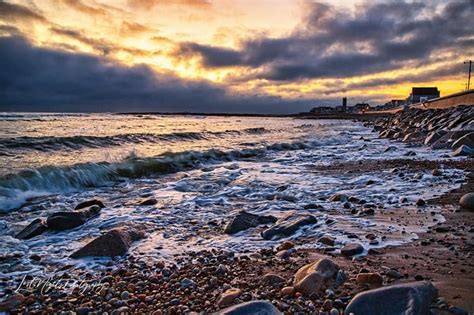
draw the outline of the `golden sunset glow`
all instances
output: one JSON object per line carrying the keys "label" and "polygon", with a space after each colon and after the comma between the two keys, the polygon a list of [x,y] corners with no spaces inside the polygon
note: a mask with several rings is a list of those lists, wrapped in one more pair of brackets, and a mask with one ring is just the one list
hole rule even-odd
{"label": "golden sunset glow", "polygon": [[[442,95],[464,90],[465,70],[462,64],[473,52],[473,33],[469,34],[460,26],[457,37],[445,42],[441,33],[439,43],[419,43],[420,54],[412,43],[424,37],[425,25],[446,17],[449,11],[445,2],[434,2],[418,10],[418,15],[412,17],[414,23],[420,23],[419,30],[403,31],[391,38],[380,36],[360,35],[370,31],[373,16],[368,15],[371,10],[378,10],[386,4],[366,1],[334,1],[318,2],[307,0],[292,1],[278,0],[249,1],[213,0],[44,0],[0,2],[3,7],[0,23],[1,36],[21,36],[35,47],[77,54],[85,54],[128,67],[147,66],[159,76],[171,75],[186,80],[205,82],[230,94],[247,94],[274,97],[296,101],[306,100],[310,103],[338,102],[342,96],[379,103],[395,98],[405,98],[413,85],[439,86]],[[380,27],[393,23],[392,33],[403,27],[399,7],[393,2],[388,2],[386,21]],[[366,68],[356,59],[351,63],[350,54],[368,64]],[[341,66],[340,70],[328,71],[332,64]],[[405,52],[398,47],[405,45],[410,53],[404,56]],[[456,27],[445,22],[445,29]],[[353,71],[352,65],[361,68]],[[340,54],[342,63],[336,60]]]}

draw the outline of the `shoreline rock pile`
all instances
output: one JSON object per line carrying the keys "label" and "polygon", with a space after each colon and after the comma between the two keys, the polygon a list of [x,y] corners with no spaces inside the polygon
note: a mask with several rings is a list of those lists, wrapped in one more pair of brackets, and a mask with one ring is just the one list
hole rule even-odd
{"label": "shoreline rock pile", "polygon": [[372,122],[367,122],[366,126],[373,126],[374,130],[380,133],[380,137],[403,141],[409,143],[430,145],[432,149],[452,149],[452,156],[474,156],[474,106],[462,106],[446,109],[410,109],[400,112],[388,117],[380,118]]}

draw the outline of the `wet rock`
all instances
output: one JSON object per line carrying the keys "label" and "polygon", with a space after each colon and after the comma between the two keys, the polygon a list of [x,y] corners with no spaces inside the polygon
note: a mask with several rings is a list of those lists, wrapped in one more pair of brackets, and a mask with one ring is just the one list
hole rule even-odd
{"label": "wet rock", "polygon": [[133,242],[144,237],[143,233],[133,229],[117,228],[106,233],[90,242],[80,249],[72,254],[70,257],[74,258],[78,258],[90,256],[106,256],[110,257],[121,256],[126,253]]}
{"label": "wet rock", "polygon": [[228,306],[234,303],[234,300],[238,298],[242,293],[242,290],[238,288],[231,288],[222,293],[222,294],[217,303],[219,307],[223,307]]}
{"label": "wet rock", "polygon": [[229,307],[218,312],[215,314],[222,315],[280,315],[282,314],[279,310],[275,308],[271,302],[262,300],[256,300],[252,301],[243,303],[233,306]]}
{"label": "wet rock", "polygon": [[332,237],[328,235],[325,235],[318,239],[318,242],[324,244],[328,246],[334,246],[335,244],[335,239]]}
{"label": "wet rock", "polygon": [[313,294],[318,294],[322,289],[330,284],[335,281],[339,268],[339,266],[329,259],[324,258],[309,264],[302,267],[296,272],[293,283],[296,290],[305,294],[309,296]]}
{"label": "wet rock", "polygon": [[361,285],[367,285],[371,288],[376,288],[381,287],[383,283],[383,279],[381,275],[378,273],[359,273],[356,278],[356,282]]}
{"label": "wet rock", "polygon": [[22,294],[14,294],[8,298],[4,301],[0,303],[0,312],[9,312],[15,309],[19,306],[24,302],[25,298]]}
{"label": "wet rock", "polygon": [[319,209],[323,209],[325,208],[321,205],[320,205],[313,203],[309,203],[311,204],[307,204],[304,206],[304,210],[312,210]]}
{"label": "wet rock", "polygon": [[428,135],[425,139],[424,142],[425,145],[430,145],[437,141],[447,133],[447,132],[442,130],[438,130],[430,133]]}
{"label": "wet rock", "polygon": [[408,315],[429,314],[430,305],[437,296],[437,291],[430,282],[417,282],[397,285],[367,291],[357,294],[350,302],[345,311],[345,315],[354,314],[354,315],[371,314],[379,314],[394,315],[403,314]]}
{"label": "wet rock", "polygon": [[85,201],[78,204],[75,208],[75,210],[77,210],[90,207],[94,205],[98,206],[101,208],[105,208],[105,206],[102,201],[101,201],[97,199],[93,199],[91,200]]}
{"label": "wet rock", "polygon": [[30,259],[34,261],[41,261],[42,257],[41,259],[41,256],[34,254],[30,256]]}
{"label": "wet rock", "polygon": [[48,228],[54,230],[65,230],[74,228],[79,226],[85,223],[92,218],[100,214],[101,207],[94,205],[88,209],[79,211],[59,212],[54,213],[50,215],[47,219],[46,223]]}
{"label": "wet rock", "polygon": [[462,209],[473,211],[474,211],[474,193],[470,193],[463,195],[460,200],[459,203]]}
{"label": "wet rock", "polygon": [[21,239],[29,239],[34,237],[43,233],[47,230],[47,227],[43,219],[37,219],[34,220],[15,236],[16,238]]}
{"label": "wet rock", "polygon": [[467,134],[466,134],[458,139],[452,143],[451,147],[452,149],[456,149],[464,145],[471,148],[474,148],[474,132],[472,132]]}
{"label": "wet rock", "polygon": [[294,248],[295,244],[291,241],[285,241],[277,247],[277,251],[287,250],[293,248]]}
{"label": "wet rock", "polygon": [[442,175],[442,171],[436,168],[437,169],[433,169],[432,171],[432,175],[435,176],[440,176]]}
{"label": "wet rock", "polygon": [[291,215],[287,217],[276,222],[274,226],[262,232],[262,238],[269,240],[275,238],[289,236],[293,234],[300,228],[304,226],[317,223],[317,219],[311,215]]}
{"label": "wet rock", "polygon": [[285,282],[286,284],[286,279],[276,274],[271,273],[267,273],[269,274],[264,275],[262,279],[262,283],[266,285],[275,287],[282,286]]}
{"label": "wet rock", "polygon": [[391,269],[392,270],[388,270],[385,274],[387,277],[395,279],[399,279],[403,277],[402,276],[398,271]]}
{"label": "wet rock", "polygon": [[349,197],[345,194],[341,193],[337,193],[333,195],[329,198],[329,201],[334,202],[344,202],[348,201]]}
{"label": "wet rock", "polygon": [[353,256],[356,255],[363,253],[364,249],[362,245],[357,243],[352,243],[345,245],[341,250],[341,254],[347,257]]}
{"label": "wet rock", "polygon": [[149,198],[149,199],[144,200],[139,203],[139,206],[150,206],[154,205],[158,203],[157,199],[153,198]]}
{"label": "wet rock", "polygon": [[240,211],[226,226],[223,233],[230,234],[234,234],[247,229],[263,224],[275,223],[277,220],[277,218],[273,216],[262,216],[254,214],[249,213],[245,211]]}
{"label": "wet rock", "polygon": [[424,200],[420,198],[420,200],[419,198],[416,202],[416,206],[421,207],[425,206],[426,204],[425,200]]}
{"label": "wet rock", "polygon": [[391,146],[387,147],[384,151],[385,152],[396,151],[397,149],[397,147],[395,146]]}
{"label": "wet rock", "polygon": [[473,157],[474,155],[474,148],[464,145],[463,145],[459,147],[452,152],[452,156],[456,157],[461,156],[468,156]]}

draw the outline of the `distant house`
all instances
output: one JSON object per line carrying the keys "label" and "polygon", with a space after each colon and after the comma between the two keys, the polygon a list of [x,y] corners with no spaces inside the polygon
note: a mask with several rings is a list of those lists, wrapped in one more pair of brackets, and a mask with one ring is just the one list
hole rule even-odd
{"label": "distant house", "polygon": [[384,104],[384,108],[387,109],[388,109],[400,106],[405,104],[406,100],[400,99],[392,99],[392,100]]}
{"label": "distant house", "polygon": [[351,111],[354,112],[365,112],[371,109],[370,105],[367,103],[358,103],[351,107]]}
{"label": "distant house", "polygon": [[312,113],[318,113],[316,114],[325,113],[330,113],[334,112],[334,107],[326,106],[322,106],[318,107],[315,107],[309,111]]}
{"label": "distant house", "polygon": [[437,87],[413,87],[410,95],[407,99],[407,104],[411,104],[420,103],[433,99],[441,97],[440,96],[440,92]]}

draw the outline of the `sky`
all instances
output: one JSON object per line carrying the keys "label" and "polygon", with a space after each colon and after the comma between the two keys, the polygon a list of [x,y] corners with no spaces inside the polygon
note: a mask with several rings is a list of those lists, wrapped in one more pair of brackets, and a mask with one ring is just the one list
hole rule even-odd
{"label": "sky", "polygon": [[462,63],[474,56],[474,0],[431,1],[373,0],[344,0],[322,1],[300,0],[0,0],[0,111],[136,111],[275,113],[293,113],[324,105],[340,105],[342,97],[347,97],[349,104],[364,101],[374,105],[408,97],[412,86],[437,86],[444,96],[465,89],[468,66]]}

